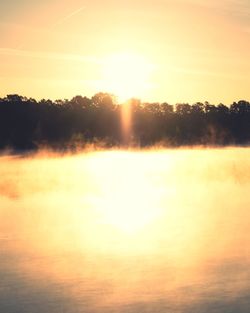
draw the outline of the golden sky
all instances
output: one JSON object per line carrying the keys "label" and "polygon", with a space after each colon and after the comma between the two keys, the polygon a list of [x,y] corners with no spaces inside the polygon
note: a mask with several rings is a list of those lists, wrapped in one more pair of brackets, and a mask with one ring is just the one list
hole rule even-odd
{"label": "golden sky", "polygon": [[134,96],[146,101],[166,101],[170,103],[183,102],[209,101],[215,104],[222,102],[226,104],[242,99],[250,100],[250,1],[246,0],[120,0],[11,0],[0,2],[0,97],[12,93],[38,98],[71,98],[78,94],[90,96],[99,91],[114,92],[121,100]]}

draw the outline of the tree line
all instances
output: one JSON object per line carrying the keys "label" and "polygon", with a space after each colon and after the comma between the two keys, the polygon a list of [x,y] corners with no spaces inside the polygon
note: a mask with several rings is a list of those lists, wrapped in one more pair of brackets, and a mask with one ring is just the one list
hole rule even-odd
{"label": "tree line", "polygon": [[[180,103],[173,105],[166,103],[148,103],[142,102],[138,99],[130,99],[127,104],[119,105],[114,95],[100,92],[91,98],[80,96],[76,96],[70,100],[65,99],[53,101],[43,99],[39,101],[13,94],[0,99],[0,149],[8,148],[19,150],[34,149],[45,146],[57,149],[72,149],[81,148],[90,143],[104,145],[105,147],[134,145],[140,147],[145,147],[158,144],[165,146],[206,145],[248,145],[250,141],[250,103],[244,100],[233,102],[229,107],[223,104],[215,105],[205,102],[198,102],[191,105],[187,103]],[[122,115],[125,107],[129,108],[131,116],[130,130],[125,139],[122,124]]]}

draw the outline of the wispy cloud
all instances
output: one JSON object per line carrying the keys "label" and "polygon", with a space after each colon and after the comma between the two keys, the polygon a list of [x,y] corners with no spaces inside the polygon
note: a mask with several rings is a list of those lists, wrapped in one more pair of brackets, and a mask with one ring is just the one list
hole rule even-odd
{"label": "wispy cloud", "polygon": [[46,59],[63,60],[76,61],[83,62],[99,64],[102,62],[99,58],[92,56],[88,56],[73,54],[53,53],[49,52],[37,51],[26,50],[16,49],[4,48],[0,48],[0,55],[16,56],[18,57],[39,58]]}
{"label": "wispy cloud", "polygon": [[219,71],[205,70],[198,70],[187,68],[182,68],[174,67],[176,68],[172,68],[173,72],[179,73],[185,75],[199,76],[208,77],[206,76],[214,77],[218,77],[226,79],[238,80],[242,80],[247,78],[247,76],[243,74],[236,74],[230,75],[232,74],[224,73]]}
{"label": "wispy cloud", "polygon": [[215,15],[222,18],[226,17],[232,24],[239,28],[244,32],[248,33],[250,28],[250,0],[208,0],[209,1],[203,0],[180,0],[181,2],[186,3],[193,4],[191,5],[202,7],[211,11]]}
{"label": "wispy cloud", "polygon": [[207,1],[201,0],[184,0],[184,2],[187,2],[202,6],[207,7],[213,8],[218,10],[218,12],[225,13],[231,16],[240,17],[244,19],[248,18],[249,24],[250,22],[250,1],[248,0],[219,0],[221,1],[215,0],[211,0]]}

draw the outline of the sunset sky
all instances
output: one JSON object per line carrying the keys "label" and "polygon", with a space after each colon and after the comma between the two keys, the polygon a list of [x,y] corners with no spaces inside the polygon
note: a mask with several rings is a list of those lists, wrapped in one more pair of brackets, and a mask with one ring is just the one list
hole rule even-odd
{"label": "sunset sky", "polygon": [[85,95],[90,97],[100,90],[115,93],[121,101],[133,96],[138,97],[145,101],[167,101],[168,103],[206,101],[216,104],[220,102],[227,104],[241,99],[250,100],[250,0],[244,0],[120,0],[11,0],[0,2],[0,97],[12,93],[17,93],[28,97],[57,99],[70,98],[78,94]]}

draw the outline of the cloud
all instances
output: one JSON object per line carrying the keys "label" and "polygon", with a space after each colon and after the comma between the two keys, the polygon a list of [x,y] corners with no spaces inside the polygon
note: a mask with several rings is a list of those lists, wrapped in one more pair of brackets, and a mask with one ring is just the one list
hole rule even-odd
{"label": "cloud", "polygon": [[218,13],[219,11],[223,14],[227,13],[226,14],[231,16],[240,17],[244,19],[247,18],[250,24],[250,4],[249,0],[223,0],[219,1],[215,0],[206,1],[202,0],[185,0],[183,1],[187,2],[205,7],[210,8],[216,9]]}
{"label": "cloud", "polygon": [[38,51],[24,50],[18,49],[4,48],[0,48],[0,55],[4,55],[22,57],[36,58],[49,59],[62,60],[77,61],[91,63],[100,64],[101,60],[96,57],[92,56],[88,56],[73,54],[54,53],[48,52]]}

